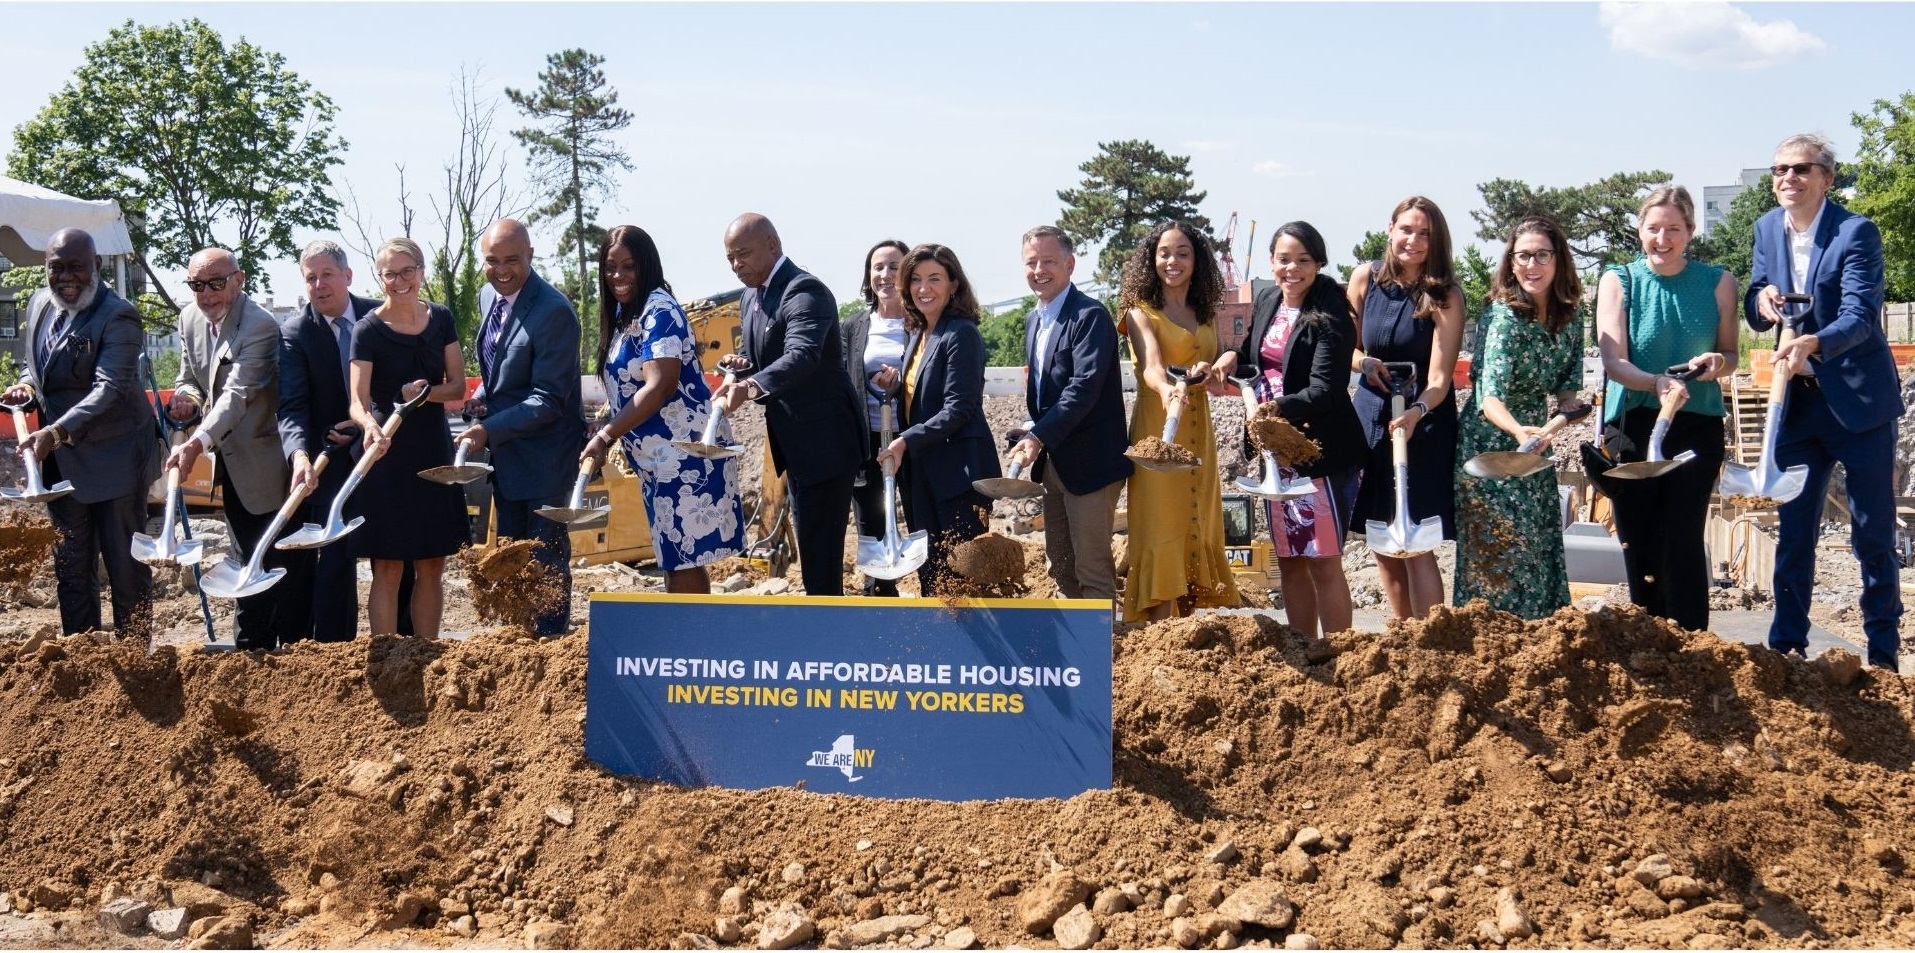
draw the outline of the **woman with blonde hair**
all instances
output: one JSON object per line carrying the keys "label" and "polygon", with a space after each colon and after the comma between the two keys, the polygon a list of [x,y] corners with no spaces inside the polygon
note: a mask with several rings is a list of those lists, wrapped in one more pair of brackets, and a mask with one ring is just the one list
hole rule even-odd
{"label": "woman with blonde hair", "polygon": [[[350,371],[351,417],[365,432],[365,453],[382,454],[351,501],[367,522],[350,537],[353,556],[372,559],[373,578],[368,604],[369,628],[374,635],[396,632],[398,584],[406,562],[416,570],[410,609],[415,635],[436,638],[444,609],[443,573],[446,559],[470,540],[462,488],[419,478],[418,471],[452,463],[453,447],[443,403],[465,398],[464,364],[451,311],[421,298],[426,260],[421,248],[407,237],[385,241],[374,254],[375,273],[387,300],[353,328]],[[424,389],[428,405],[408,414],[388,441],[379,428],[396,406],[414,398]]]}
{"label": "woman with blonde hair", "polygon": [[[1685,253],[1695,231],[1694,203],[1686,189],[1678,186],[1654,190],[1640,207],[1638,229],[1643,255],[1631,263],[1606,269],[1599,281],[1596,314],[1598,344],[1609,381],[1603,404],[1607,423],[1618,424],[1632,447],[1618,462],[1643,460],[1665,396],[1679,405],[1662,443],[1665,459],[1693,450],[1696,458],[1655,479],[1630,481],[1607,479],[1591,470],[1612,500],[1617,533],[1621,539],[1632,602],[1693,631],[1707,628],[1712,580],[1704,535],[1710,500],[1725,453],[1724,405],[1719,380],[1733,372],[1738,362],[1737,281],[1727,270],[1689,259]],[[1678,364],[1694,370],[1687,382],[1666,372]]]}

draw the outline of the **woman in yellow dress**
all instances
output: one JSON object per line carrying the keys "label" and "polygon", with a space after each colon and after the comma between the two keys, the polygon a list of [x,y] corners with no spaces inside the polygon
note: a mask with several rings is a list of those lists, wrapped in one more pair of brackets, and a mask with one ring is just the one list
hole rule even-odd
{"label": "woman in yellow dress", "polygon": [[[1124,621],[1161,620],[1202,607],[1236,606],[1241,602],[1225,552],[1217,455],[1206,383],[1221,383],[1235,364],[1235,352],[1221,349],[1212,319],[1222,296],[1223,281],[1207,235],[1182,222],[1167,222],[1152,230],[1127,261],[1122,276],[1121,306],[1140,384],[1128,434],[1133,444],[1145,436],[1160,437],[1167,418],[1166,406],[1180,390],[1184,395],[1175,443],[1194,454],[1202,463],[1188,472],[1161,472],[1138,467],[1128,482],[1128,570],[1124,595]],[[1169,380],[1164,369],[1172,364],[1188,369],[1188,385]]]}

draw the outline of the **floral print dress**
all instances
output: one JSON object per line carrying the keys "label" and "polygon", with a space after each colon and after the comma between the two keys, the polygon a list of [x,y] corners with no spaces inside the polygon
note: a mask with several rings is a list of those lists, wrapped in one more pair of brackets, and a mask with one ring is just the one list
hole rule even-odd
{"label": "floral print dress", "polygon": [[[657,562],[664,571],[703,566],[742,552],[744,523],[737,477],[738,457],[710,460],[686,454],[673,446],[673,441],[701,439],[711,409],[711,392],[699,365],[697,345],[681,306],[662,288],[650,294],[636,319],[628,319],[621,308],[622,325],[613,337],[604,370],[606,390],[614,415],[626,408],[643,385],[643,363],[660,358],[681,361],[677,387],[658,412],[620,438],[626,460],[644,481],[644,496]],[[730,421],[724,421],[717,439],[720,443],[732,441]]]}

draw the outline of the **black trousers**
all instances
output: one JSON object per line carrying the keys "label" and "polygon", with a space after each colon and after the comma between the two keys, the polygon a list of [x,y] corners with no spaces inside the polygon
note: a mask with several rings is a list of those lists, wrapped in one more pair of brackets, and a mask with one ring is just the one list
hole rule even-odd
{"label": "black trousers", "polygon": [[215,466],[223,501],[223,510],[235,559],[243,563],[250,560],[257,546],[268,546],[262,565],[264,569],[284,568],[287,574],[275,585],[262,592],[236,600],[234,644],[240,649],[269,650],[301,638],[308,604],[301,598],[310,591],[310,583],[302,578],[310,569],[310,560],[298,558],[296,552],[271,548],[274,541],[262,539],[275,513],[253,514],[248,510],[231,477],[229,466]]}
{"label": "black trousers", "polygon": [[495,496],[493,502],[496,532],[500,538],[537,539],[543,544],[534,550],[534,558],[549,571],[555,573],[565,597],[536,618],[536,634],[545,637],[561,635],[570,629],[571,553],[569,526],[537,515],[536,510],[545,506],[563,507],[569,505],[569,489],[550,499],[505,500]]}
{"label": "black trousers", "polygon": [[810,485],[788,486],[802,582],[807,595],[844,595],[843,578],[846,534],[856,470],[850,470],[838,476]]}
{"label": "black trousers", "polygon": [[[880,444],[881,434],[875,432],[870,435],[870,452],[857,474],[856,479],[862,479],[862,483],[854,483],[852,498],[860,536],[881,539],[885,532],[883,473],[875,458],[882,448]],[[896,582],[865,576],[863,580],[863,594],[867,596],[895,597],[899,594]]]}
{"label": "black trousers", "polygon": [[[281,645],[307,637],[320,642],[349,642],[358,635],[360,612],[358,598],[358,562],[350,555],[350,535],[316,550],[283,551],[300,570],[291,570],[277,588],[288,588],[286,606],[309,606],[308,614],[295,613],[289,627],[279,627]],[[282,534],[297,529],[300,521],[318,523],[327,517],[332,501],[350,473],[351,461],[342,451],[320,476],[319,484],[300,510],[295,512]],[[402,635],[411,635],[410,601],[415,573],[411,562],[404,563],[398,593],[397,631]]]}
{"label": "black trousers", "polygon": [[[1690,630],[1705,630],[1709,623],[1709,596],[1713,583],[1705,536],[1709,504],[1725,454],[1723,417],[1677,411],[1663,443],[1664,457],[1673,458],[1685,451],[1694,451],[1697,458],[1659,477],[1645,480],[1600,479],[1600,487],[1611,496],[1617,533],[1621,542],[1632,601],[1654,615],[1667,618]],[[1638,447],[1623,462],[1645,459],[1658,408],[1641,406],[1624,414],[1622,431]]]}
{"label": "black trousers", "polygon": [[[110,589],[115,633],[121,636],[145,638],[151,622],[152,569],[131,557],[132,534],[143,529],[146,519],[146,496],[143,488],[135,493],[91,504],[78,502],[72,493],[46,503],[50,519],[59,536],[53,551],[56,589],[64,635],[103,629],[97,564],[104,560]],[[49,487],[63,479],[50,455],[43,476]]]}
{"label": "black trousers", "polygon": [[992,500],[976,490],[967,490],[952,498],[939,500],[930,492],[927,481],[913,482],[908,503],[912,531],[927,530],[927,560],[918,572],[922,597],[931,599],[935,594],[937,580],[946,573],[951,547],[983,535],[986,531]]}

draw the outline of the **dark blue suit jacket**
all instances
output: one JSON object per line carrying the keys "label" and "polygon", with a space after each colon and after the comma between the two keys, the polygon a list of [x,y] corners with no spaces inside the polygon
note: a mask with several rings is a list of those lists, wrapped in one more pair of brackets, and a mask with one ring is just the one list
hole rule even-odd
{"label": "dark blue suit jacket", "polygon": [[43,427],[59,423],[67,432],[74,445],[55,447],[50,458],[57,471],[47,475],[48,484],[62,478],[73,484],[72,500],[89,505],[144,492],[158,478],[163,451],[157,436],[153,407],[147,402],[137,366],[145,343],[139,311],[97,278],[95,300],[87,309],[69,317],[69,322],[47,353],[40,352],[46,322],[57,319],[58,301],[45,287],[35,292],[27,305],[23,332],[26,336],[25,379],[33,388]]}
{"label": "dark blue suit jacket", "polygon": [[972,481],[1001,475],[993,440],[982,406],[986,347],[976,320],[945,317],[934,329],[916,336],[906,347],[905,368],[911,367],[914,349],[923,349],[906,415],[910,425],[900,433],[910,454],[912,487],[928,489],[936,500],[948,500],[972,489]]}
{"label": "dark blue suit jacket", "polygon": [[[347,382],[340,372],[338,345],[325,320],[308,303],[280,325],[278,428],[282,450],[290,462],[295,452],[303,448],[314,461],[329,446],[324,440],[327,431],[333,424],[350,419],[350,397]],[[352,295],[349,300],[355,320],[361,320],[384,302]]]}
{"label": "dark blue suit jacket", "polygon": [[1808,288],[1796,289],[1784,224],[1785,209],[1775,208],[1757,222],[1750,284],[1745,297],[1745,315],[1752,327],[1764,331],[1769,323],[1756,310],[1758,292],[1772,283],[1785,293],[1808,293],[1815,298],[1810,312],[1800,320],[1796,332],[1817,335],[1821,350],[1810,360],[1832,414],[1849,432],[1865,432],[1901,416],[1904,411],[1897,373],[1881,322],[1885,288],[1882,240],[1878,227],[1866,218],[1826,200],[1809,257]]}
{"label": "dark blue suit jacket", "polygon": [[[567,492],[577,472],[575,464],[585,442],[580,375],[580,324],[569,301],[537,275],[529,275],[505,321],[491,364],[480,366],[481,386],[474,396],[488,409],[483,421],[490,451],[495,489],[501,499],[522,501],[550,498]],[[489,310],[492,298],[481,295],[481,313]]]}
{"label": "dark blue suit jacket", "polygon": [[[1315,294],[1305,302],[1303,314],[1286,345],[1281,373],[1283,395],[1276,400],[1279,414],[1320,445],[1322,456],[1309,465],[1297,468],[1302,475],[1312,477],[1336,475],[1364,463],[1370,450],[1349,393],[1355,330],[1347,300],[1339,288],[1331,293]],[[1256,369],[1262,374],[1261,347],[1282,300],[1281,288],[1272,285],[1256,295],[1249,333],[1237,349],[1239,367]],[[1320,274],[1318,282],[1330,281],[1333,289],[1334,281]]]}
{"label": "dark blue suit jacket", "polygon": [[[1128,447],[1116,326],[1104,306],[1072,285],[1067,288],[1045,362],[1037,366],[1038,319],[1027,318],[1026,407],[1033,425],[1032,433],[1045,447],[1032,469],[1032,480],[1041,480],[1045,464],[1055,465],[1059,479],[1068,492],[1082,496],[1129,477],[1134,466],[1124,454]],[[1043,383],[1041,404],[1038,382]]]}
{"label": "dark blue suit jacket", "polygon": [[747,288],[742,302],[745,355],[757,370],[750,376],[764,391],[762,403],[774,464],[800,486],[812,485],[851,473],[869,456],[863,403],[845,372],[835,299],[822,282],[787,260],[767,280],[762,302],[754,290]]}

